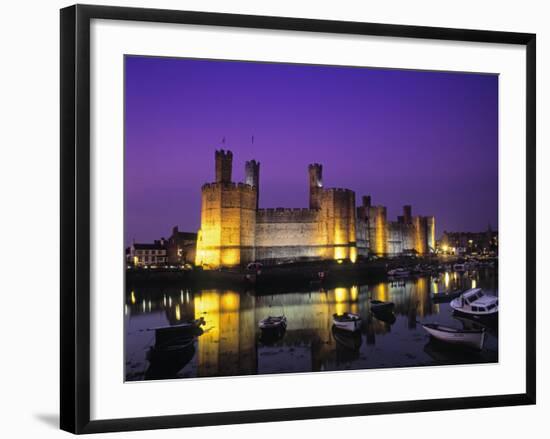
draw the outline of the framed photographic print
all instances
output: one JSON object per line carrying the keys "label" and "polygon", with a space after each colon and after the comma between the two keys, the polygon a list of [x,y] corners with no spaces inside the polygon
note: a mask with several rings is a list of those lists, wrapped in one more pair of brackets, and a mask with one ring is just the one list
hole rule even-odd
{"label": "framed photographic print", "polygon": [[63,430],[84,433],[535,404],[535,44],[534,34],[195,12],[79,5],[61,9],[61,424]]}

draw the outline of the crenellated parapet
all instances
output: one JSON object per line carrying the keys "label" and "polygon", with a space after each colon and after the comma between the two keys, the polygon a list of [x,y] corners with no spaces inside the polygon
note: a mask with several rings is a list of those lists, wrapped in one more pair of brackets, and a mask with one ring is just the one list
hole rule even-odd
{"label": "crenellated parapet", "polygon": [[247,190],[251,192],[255,192],[257,190],[252,186],[245,183],[239,182],[238,183],[234,182],[223,182],[218,183],[214,182],[212,183],[206,183],[202,185],[201,190],[217,190],[221,188],[228,190],[236,189],[239,188],[243,190]]}
{"label": "crenellated parapet", "polygon": [[266,209],[258,209],[256,217],[256,223],[309,223],[319,221],[320,209],[296,208],[268,208]]}

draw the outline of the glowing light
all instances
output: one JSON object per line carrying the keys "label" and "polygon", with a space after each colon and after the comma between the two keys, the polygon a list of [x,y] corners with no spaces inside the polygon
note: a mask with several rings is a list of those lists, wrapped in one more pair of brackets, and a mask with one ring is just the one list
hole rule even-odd
{"label": "glowing light", "polygon": [[168,299],[169,307],[173,306],[172,305],[172,299],[170,295]]}
{"label": "glowing light", "polygon": [[183,305],[184,298],[183,294],[183,290],[181,290],[180,293],[180,301]]}
{"label": "glowing light", "polygon": [[136,303],[136,297],[134,291],[132,291],[131,294],[131,303],[134,304]]}
{"label": "glowing light", "polygon": [[389,297],[389,291],[388,284],[386,283],[379,283],[373,288],[372,293],[372,298],[378,300],[384,301],[388,301]]}
{"label": "glowing light", "polygon": [[450,284],[450,277],[449,272],[445,272],[444,280],[445,288],[448,289]]}
{"label": "glowing light", "polygon": [[237,265],[240,263],[240,250],[238,249],[224,249],[222,250],[221,259],[221,265],[229,267]]}
{"label": "glowing light", "polygon": [[146,302],[144,299],[142,302],[142,307],[144,313],[146,309]]}
{"label": "glowing light", "polygon": [[472,279],[471,286],[471,288],[475,288],[477,287],[477,283],[476,279]]}
{"label": "glowing light", "polygon": [[353,285],[351,288],[350,292],[351,300],[353,301],[357,301],[359,294],[359,289],[357,285]]}
{"label": "glowing light", "polygon": [[338,263],[341,263],[341,260],[346,258],[346,247],[335,247],[334,259],[338,260]]}
{"label": "glowing light", "polygon": [[342,303],[346,301],[347,300],[347,296],[348,290],[345,288],[335,288],[334,292],[335,302],[338,303]]}
{"label": "glowing light", "polygon": [[230,312],[235,311],[239,309],[239,302],[240,302],[238,293],[230,291],[223,293],[221,300],[221,307],[224,312]]}
{"label": "glowing light", "polygon": [[126,303],[124,306],[124,311],[125,315],[128,315],[128,307]]}
{"label": "glowing light", "polygon": [[148,309],[150,312],[152,308],[152,304],[151,300],[149,300],[148,305]]}
{"label": "glowing light", "polygon": [[167,299],[165,294],[163,297],[163,302],[165,308],[167,304]]}
{"label": "glowing light", "polygon": [[139,259],[136,255],[135,257],[134,255],[133,260],[134,265],[136,265],[137,266],[139,262]]}
{"label": "glowing light", "polygon": [[348,308],[347,310],[348,290],[345,288],[335,288],[334,290],[335,312],[335,313],[340,314],[344,313],[345,312],[350,310]]}
{"label": "glowing light", "polygon": [[449,249],[448,245],[442,245],[442,250],[445,254],[446,253],[450,250]]}
{"label": "glowing light", "polygon": [[176,304],[175,309],[175,317],[178,322],[181,318],[181,315],[180,308],[179,304]]}
{"label": "glowing light", "polygon": [[357,261],[357,248],[355,247],[351,247],[350,250],[350,260],[353,264],[354,263]]}

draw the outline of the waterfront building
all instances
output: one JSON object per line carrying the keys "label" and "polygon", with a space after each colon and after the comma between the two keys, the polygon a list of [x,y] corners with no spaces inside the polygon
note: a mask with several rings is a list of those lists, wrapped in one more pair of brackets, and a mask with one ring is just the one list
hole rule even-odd
{"label": "waterfront building", "polygon": [[134,266],[139,267],[154,265],[165,265],[167,262],[167,254],[166,241],[162,239],[160,240],[155,240],[154,243],[133,243],[129,249],[129,259]]}
{"label": "waterfront building", "polygon": [[354,263],[358,258],[371,255],[384,256],[396,256],[413,251],[422,256],[435,250],[435,217],[412,216],[412,206],[405,206],[403,216],[394,222],[387,220],[386,206],[372,206],[370,196],[362,196],[362,204],[356,208],[355,191],[345,188],[326,188],[323,183],[322,164],[316,163],[308,165],[309,189],[309,206],[305,208],[259,208],[260,190],[260,163],[254,160],[245,163],[245,183],[232,182],[232,169],[233,155],[231,151],[220,150],[215,152],[215,181],[202,185],[201,198],[201,225],[197,235],[195,264],[208,269],[244,265],[253,261],[263,261],[267,263],[288,262],[302,260],[348,260]]}
{"label": "waterfront building", "polygon": [[464,254],[479,255],[495,255],[498,250],[498,232],[492,230],[490,224],[485,232],[451,232],[445,231],[438,243],[438,252],[448,254],[460,255]]}
{"label": "waterfront building", "polygon": [[187,263],[195,263],[196,249],[197,233],[185,232],[179,231],[178,226],[174,226],[171,235],[168,239],[166,244],[167,254],[167,261],[169,265],[179,265]]}

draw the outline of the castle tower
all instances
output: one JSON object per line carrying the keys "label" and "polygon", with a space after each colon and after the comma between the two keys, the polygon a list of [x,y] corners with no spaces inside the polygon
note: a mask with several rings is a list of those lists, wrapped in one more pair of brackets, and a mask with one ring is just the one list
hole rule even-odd
{"label": "castle tower", "polygon": [[256,202],[256,209],[259,208],[259,182],[260,166],[260,162],[256,162],[255,160],[245,162],[245,183],[251,186],[256,188],[256,195],[257,193]]}
{"label": "castle tower", "polygon": [[232,160],[233,156],[231,151],[225,151],[223,149],[215,151],[215,183],[230,183],[232,178]]}
{"label": "castle tower", "polygon": [[371,248],[371,252],[379,256],[385,256],[388,252],[388,233],[387,210],[385,206],[370,206],[368,215],[369,221],[368,225],[369,231],[369,243]]}
{"label": "castle tower", "polygon": [[204,268],[213,269],[237,266],[254,260],[254,248],[257,202],[257,192],[256,188],[247,184],[231,182],[232,152],[220,150],[215,153],[216,182],[207,183],[202,186],[201,209],[201,226],[198,233],[195,264]]}
{"label": "castle tower", "polygon": [[414,248],[420,255],[424,255],[428,253],[428,224],[427,217],[419,216],[414,216],[412,220],[414,227]]}
{"label": "castle tower", "polygon": [[403,223],[406,224],[411,224],[412,222],[412,206],[410,205],[404,205],[403,208]]}
{"label": "castle tower", "polygon": [[310,209],[321,209],[321,198],[323,185],[322,178],[322,165],[317,163],[308,165],[309,179],[309,187],[310,191],[309,204]]}

